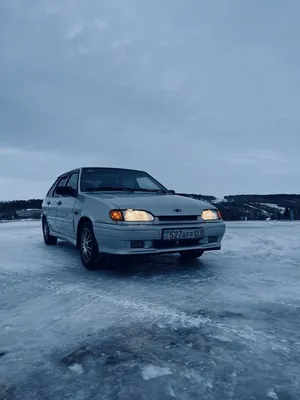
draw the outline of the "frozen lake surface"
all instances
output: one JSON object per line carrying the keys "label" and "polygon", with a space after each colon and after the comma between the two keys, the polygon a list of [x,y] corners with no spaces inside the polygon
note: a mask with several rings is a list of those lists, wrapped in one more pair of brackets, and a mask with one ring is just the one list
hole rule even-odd
{"label": "frozen lake surface", "polygon": [[166,255],[153,258],[125,259],[111,259],[104,269],[93,272],[84,270],[77,250],[62,241],[55,248],[43,245],[40,222],[0,223],[0,400],[122,399],[127,400],[215,399],[258,400],[263,399],[300,400],[300,222],[244,222],[228,223],[222,251],[203,254],[201,259],[191,262],[182,261],[177,255]]}

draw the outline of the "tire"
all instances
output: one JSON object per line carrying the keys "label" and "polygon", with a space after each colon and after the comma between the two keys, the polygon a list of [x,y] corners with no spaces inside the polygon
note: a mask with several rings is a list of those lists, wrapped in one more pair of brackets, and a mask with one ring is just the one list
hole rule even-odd
{"label": "tire", "polygon": [[93,230],[92,223],[87,221],[88,222],[84,222],[80,229],[79,236],[79,248],[82,262],[85,268],[89,270],[95,270],[99,268],[99,264],[101,259],[99,252],[98,246]]}
{"label": "tire", "polygon": [[43,231],[43,235],[44,241],[46,245],[56,245],[57,241],[57,238],[51,235],[50,234],[50,229],[46,218],[43,218],[42,223]]}
{"label": "tire", "polygon": [[203,255],[204,251],[202,250],[187,250],[179,253],[182,258],[189,259],[194,259],[199,258]]}

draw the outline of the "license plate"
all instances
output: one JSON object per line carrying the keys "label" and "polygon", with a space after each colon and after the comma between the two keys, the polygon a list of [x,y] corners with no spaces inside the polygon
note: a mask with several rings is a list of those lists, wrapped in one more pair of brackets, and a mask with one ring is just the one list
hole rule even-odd
{"label": "license plate", "polygon": [[192,228],[188,229],[164,229],[163,232],[163,240],[175,240],[194,239],[202,239],[204,235],[204,231],[203,228]]}

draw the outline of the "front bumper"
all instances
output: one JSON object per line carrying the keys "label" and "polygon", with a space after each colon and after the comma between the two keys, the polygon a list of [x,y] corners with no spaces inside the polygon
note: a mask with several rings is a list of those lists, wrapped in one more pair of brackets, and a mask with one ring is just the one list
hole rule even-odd
{"label": "front bumper", "polygon": [[[187,250],[199,250],[208,251],[221,249],[221,242],[225,233],[225,225],[223,221],[217,221],[213,222],[184,224],[173,225],[165,224],[110,224],[94,223],[94,233],[101,253],[124,255],[145,254],[151,254],[172,253]],[[183,228],[204,228],[204,236],[200,241],[190,240],[186,240],[167,242],[162,240],[162,233],[163,229],[180,229]],[[143,242],[145,247],[137,248],[133,248],[132,244],[137,241]]]}

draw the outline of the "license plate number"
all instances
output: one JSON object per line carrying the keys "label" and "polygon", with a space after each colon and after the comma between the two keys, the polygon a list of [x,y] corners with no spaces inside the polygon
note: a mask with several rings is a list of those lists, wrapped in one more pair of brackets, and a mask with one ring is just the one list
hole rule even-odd
{"label": "license plate number", "polygon": [[176,240],[195,239],[201,239],[203,238],[203,234],[204,232],[202,228],[195,228],[193,229],[167,229],[163,230],[163,240]]}

